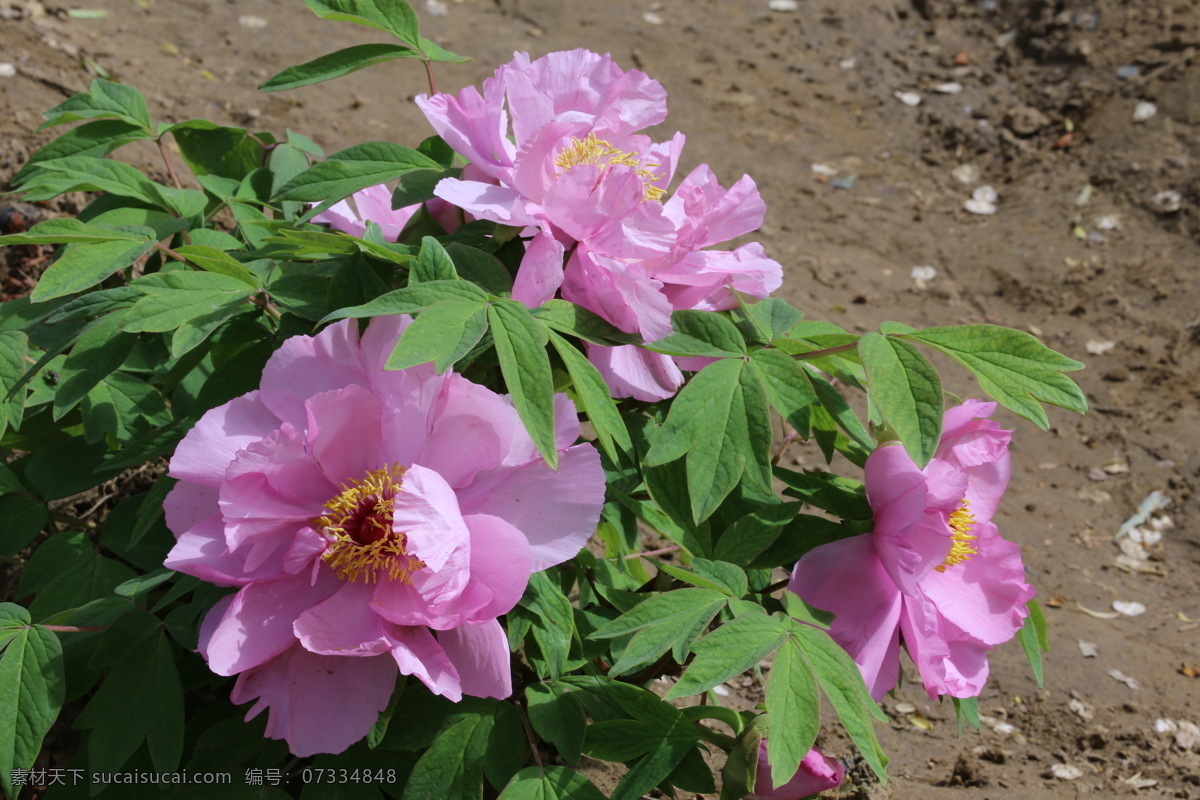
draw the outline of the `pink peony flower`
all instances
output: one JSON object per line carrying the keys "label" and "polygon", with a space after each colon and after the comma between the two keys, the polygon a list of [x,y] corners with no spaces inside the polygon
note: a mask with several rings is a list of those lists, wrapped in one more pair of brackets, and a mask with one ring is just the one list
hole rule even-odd
{"label": "pink peony flower", "polygon": [[988,676],[987,652],[1013,637],[1021,627],[1034,591],[1025,581],[1023,564],[1016,545],[1000,537],[992,519],[1010,477],[1008,447],[1011,434],[989,419],[997,404],[969,400],[945,413],[941,443],[925,470],[919,470],[899,443],[884,443],[866,460],[865,487],[875,518],[875,532],[828,543],[809,552],[796,565],[788,588],[811,604],[836,614],[830,634],[855,660],[874,699],[879,699],[896,684],[899,669],[898,646],[903,641],[931,698],[944,694],[961,698],[978,696]]}
{"label": "pink peony flower", "polygon": [[[530,241],[514,284],[513,298],[535,307],[557,294],[593,311],[617,327],[653,342],[671,333],[671,312],[682,308],[727,309],[736,305],[734,290],[762,297],[781,285],[782,269],[754,244],[730,252],[701,249],[757,229],[765,209],[754,183],[745,176],[729,190],[722,189],[706,164],[691,172],[671,198],[664,200],[685,140],[681,133],[658,145],[635,132],[666,119],[665,90],[641,72],[621,72],[608,57],[577,50],[550,54],[534,61],[519,52],[478,90],[470,86],[456,96],[441,94],[416,99],[434,128],[455,149],[470,159],[477,179],[446,179],[438,184],[436,195],[477,217],[524,229]],[[673,395],[683,376],[667,356],[628,353],[596,357],[597,366],[613,376],[611,385],[620,395],[659,400]]]}
{"label": "pink peony flower", "polygon": [[578,443],[578,417],[566,396],[555,396],[559,469],[553,472],[542,460],[508,399],[453,373],[437,376],[431,364],[393,372],[382,368],[409,318],[376,318],[360,339],[355,321],[335,323],[316,336],[289,338],[266,364],[260,388],[206,413],[178,447],[168,473],[179,481],[165,500],[166,521],[178,540],[165,565],[219,585],[239,587],[211,610],[202,624],[198,648],[216,674],[239,676],[231,697],[236,704],[257,698],[248,718],[269,707],[267,736],[286,739],[295,755],[342,751],[364,735],[387,704],[399,673],[417,677],[432,691],[456,701],[465,695],[502,698],[512,693],[507,638],[497,619],[520,599],[531,573],[572,558],[597,525],[604,494],[604,476],[594,447]]}
{"label": "pink peony flower", "polygon": [[845,769],[841,762],[824,755],[819,748],[814,747],[803,758],[795,775],[784,785],[772,789],[771,768],[767,758],[767,739],[763,738],[760,743],[754,790],[746,800],[797,800],[839,787],[844,777]]}

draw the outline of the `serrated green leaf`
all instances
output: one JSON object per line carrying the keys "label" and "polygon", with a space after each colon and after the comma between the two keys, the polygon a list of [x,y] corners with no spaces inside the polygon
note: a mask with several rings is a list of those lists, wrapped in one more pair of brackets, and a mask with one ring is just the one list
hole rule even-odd
{"label": "serrated green leaf", "polygon": [[404,331],[385,365],[385,369],[396,370],[433,361],[438,374],[443,373],[477,344],[487,329],[486,304],[472,299],[453,298],[438,302],[422,311]]}
{"label": "serrated green leaf", "polygon": [[41,749],[43,739],[58,716],[65,694],[61,645],[56,635],[38,625],[20,630],[11,638],[0,657],[0,781],[10,797],[14,797],[12,777],[14,770],[31,768]]}
{"label": "serrated green leaf", "polygon": [[546,348],[548,333],[530,315],[526,307],[513,301],[496,300],[488,308],[487,315],[503,377],[514,406],[535,445],[552,469],[557,469],[558,461],[554,423],[553,380]]}
{"label": "serrated green leaf", "polygon": [[87,289],[116,272],[129,266],[155,247],[156,242],[142,238],[132,241],[124,239],[94,243],[78,244],[68,249],[54,262],[45,271],[31,294],[33,302],[43,302]]}
{"label": "serrated green leaf", "polygon": [[275,199],[317,202],[336,197],[344,197],[362,189],[394,179],[411,170],[440,168],[436,162],[416,150],[385,142],[369,142],[335,153],[296,176],[280,189]]}
{"label": "serrated green leaf", "polygon": [[1083,364],[1047,347],[1031,334],[994,325],[967,325],[932,328],[907,334],[906,338],[921,342],[954,359],[975,375],[984,391],[1010,410],[1044,429],[1049,427],[1048,417],[1038,401],[1082,413],[1087,411],[1087,400],[1079,386],[1061,373],[1082,369]]}
{"label": "serrated green leaf", "polygon": [[935,452],[940,441],[943,412],[942,402],[943,394],[940,378],[936,370],[915,347],[901,340],[868,331],[858,341],[858,351],[867,373],[869,394],[885,421],[899,437],[909,455],[919,467],[924,468]]}
{"label": "serrated green leaf", "polygon": [[468,281],[433,281],[393,291],[378,297],[362,305],[339,309],[320,320],[319,325],[346,318],[366,318],[376,316],[418,312],[439,302],[450,299],[470,299],[482,303],[487,301],[487,295],[478,287]]}
{"label": "serrated green leaf", "polygon": [[669,336],[654,342],[647,347],[653,351],[675,356],[731,357],[742,355],[746,352],[744,340],[734,324],[718,313],[714,312],[693,310],[680,310],[673,313],[671,318],[673,331]]}
{"label": "serrated green leaf", "polygon": [[[820,727],[820,708],[817,684],[808,661],[795,638],[789,637],[775,655],[766,685],[766,707],[771,723],[771,733],[767,740],[768,760],[771,765],[771,778],[775,786],[783,785],[794,776],[802,759],[812,747]],[[756,787],[756,791],[770,790],[774,787]]]}
{"label": "serrated green leaf", "polygon": [[576,348],[556,333],[549,331],[549,340],[566,367],[584,412],[595,431],[600,444],[611,461],[618,464],[622,455],[631,456],[633,448],[628,431],[604,379],[587,358]]}
{"label": "serrated green leaf", "polygon": [[518,772],[500,794],[498,800],[605,800],[604,795],[587,778],[571,769],[555,765],[546,765],[542,767],[529,767]]}
{"label": "serrated green leaf", "polygon": [[536,683],[527,685],[525,691],[526,705],[531,725],[539,736],[554,745],[568,764],[577,765],[582,751],[587,721],[582,707],[574,694],[561,685],[555,684]]}
{"label": "serrated green leaf", "polygon": [[798,638],[800,647],[811,666],[824,693],[828,697],[844,727],[873,771],[883,784],[887,782],[886,769],[888,759],[878,742],[872,723],[873,715],[879,713],[864,684],[858,668],[849,655],[824,632],[811,626],[795,623],[792,627],[793,635]]}
{"label": "serrated green leaf", "polygon": [[787,637],[787,628],[771,616],[745,615],[736,618],[703,637],[692,646],[696,658],[666,696],[667,700],[704,692],[756,666],[758,662],[780,647]]}
{"label": "serrated green leaf", "polygon": [[146,100],[136,89],[98,77],[91,83],[88,91],[76,94],[44,113],[47,121],[40,126],[39,130],[74,121],[86,119],[111,118],[121,120],[142,130],[152,137],[153,129]]}
{"label": "serrated green leaf", "polygon": [[276,74],[258,87],[260,91],[270,92],[286,90],[319,83],[350,74],[364,68],[396,59],[420,57],[418,53],[408,46],[385,43],[371,43],[341,49],[300,65],[290,67]]}

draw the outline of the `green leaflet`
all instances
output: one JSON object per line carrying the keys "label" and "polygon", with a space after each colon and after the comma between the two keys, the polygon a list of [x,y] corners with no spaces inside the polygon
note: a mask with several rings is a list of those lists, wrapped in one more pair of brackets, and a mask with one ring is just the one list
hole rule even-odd
{"label": "green leaflet", "polygon": [[35,152],[9,181],[15,186],[20,187],[27,177],[34,172],[38,164],[45,161],[72,156],[102,158],[125,144],[150,138],[150,133],[140,125],[118,119],[99,119],[79,126],[64,133]]}
{"label": "green leaflet", "polygon": [[84,290],[98,283],[114,273],[129,266],[155,247],[156,242],[143,238],[134,240],[122,239],[76,245],[68,249],[46,269],[31,295],[31,301],[40,302],[53,299]]}
{"label": "green leaflet", "polygon": [[[1039,688],[1043,686],[1043,662],[1042,653],[1048,651],[1047,624],[1039,605],[1036,601],[1031,600],[1027,603],[1028,615],[1024,624],[1018,633],[1018,638],[1026,655]],[[973,726],[978,727],[977,721]]]}
{"label": "green leaflet", "polygon": [[297,88],[326,81],[352,73],[364,68],[396,59],[419,57],[418,53],[408,46],[385,43],[372,43],[344,48],[300,65],[290,67],[278,73],[258,87],[260,91],[272,92]]}
{"label": "green leaflet", "polygon": [[956,360],[975,375],[984,391],[1010,410],[1046,430],[1049,426],[1049,421],[1039,401],[1081,413],[1087,410],[1087,399],[1077,384],[1061,373],[1082,369],[1085,365],[1047,347],[1035,337],[1025,332],[993,325],[964,325],[932,328],[903,334],[904,338],[921,342]]}
{"label": "green leaflet", "polygon": [[39,130],[78,120],[107,118],[120,120],[144,131],[149,138],[154,135],[147,102],[140,92],[128,86],[98,77],[91,83],[88,91],[76,94],[57,106],[44,113],[47,121],[40,126]]}
{"label": "green leaflet", "polygon": [[146,295],[134,304],[124,315],[121,329],[130,332],[160,332],[171,331],[195,319],[216,313],[232,312],[249,297],[253,290],[242,280],[218,273],[175,271],[144,276],[132,284]]}
{"label": "green leaflet", "polygon": [[746,353],[744,341],[736,326],[719,314],[705,311],[683,310],[672,313],[672,334],[647,346],[655,352],[678,356],[735,357]]}
{"label": "green leaflet", "polygon": [[547,352],[545,348],[548,338],[546,331],[530,315],[526,307],[513,301],[495,300],[488,308],[487,315],[503,377],[518,414],[542,456],[552,468],[557,469],[558,459],[554,425],[554,385]]}
{"label": "green leaflet", "polygon": [[940,441],[943,411],[941,381],[937,372],[915,347],[902,340],[868,331],[858,341],[858,351],[867,373],[869,394],[885,421],[899,437],[913,461],[922,469],[932,457]]}
{"label": "green leaflet", "polygon": [[[799,642],[793,637],[789,638],[776,652],[766,687],[766,706],[771,725],[771,731],[768,741],[768,759],[772,765],[771,778],[776,787],[785,783],[795,774],[800,762],[815,742],[820,725],[820,707],[816,681],[811,668],[801,649]],[[760,791],[771,787],[755,787]]]}
{"label": "green leaflet", "polygon": [[631,456],[633,448],[628,431],[607,386],[603,378],[583,353],[556,333],[548,331],[549,339],[568,371],[583,410],[596,433],[602,448],[613,463],[619,463],[621,455]]}
{"label": "green leaflet", "polygon": [[535,683],[527,686],[525,690],[526,705],[530,722],[537,734],[555,746],[565,761],[573,765],[578,764],[582,751],[587,721],[582,707],[573,693],[560,684]]}
{"label": "green leaflet", "polygon": [[691,647],[696,657],[667,695],[667,699],[702,693],[756,666],[758,662],[777,649],[788,637],[788,628],[774,618],[758,614],[745,614],[734,619],[701,638]]}
{"label": "green leaflet", "polygon": [[277,193],[275,199],[315,202],[344,197],[362,189],[394,179],[411,170],[440,168],[436,162],[416,150],[385,142],[369,142],[342,150],[315,164],[286,183]]}
{"label": "green leaflet", "polygon": [[517,773],[499,796],[498,800],[605,800],[604,795],[584,776],[568,768],[554,765],[547,765],[543,767],[529,767]]}
{"label": "green leaflet", "polygon": [[12,770],[31,768],[41,749],[43,739],[59,714],[65,695],[61,646],[56,635],[40,626],[31,626],[28,611],[14,604],[4,602],[0,607],[0,647],[4,648],[0,661],[0,783],[11,798],[16,796],[12,782]]}
{"label": "green leaflet", "polygon": [[417,312],[444,300],[453,299],[468,299],[484,303],[487,299],[487,294],[470,282],[458,280],[452,281],[433,281],[393,291],[378,297],[362,305],[339,309],[321,319],[319,325],[346,318],[367,318],[375,316]]}
{"label": "green leaflet", "polygon": [[409,263],[410,272],[409,281],[410,286],[425,282],[442,280],[447,281],[458,279],[453,260],[439,241],[432,237],[427,236],[422,238],[420,250],[416,258]]}
{"label": "green leaflet", "polygon": [[401,369],[432,361],[439,375],[443,373],[477,344],[487,329],[487,316],[485,303],[460,297],[440,301],[420,312],[412,323],[406,328],[385,364],[385,369]]}

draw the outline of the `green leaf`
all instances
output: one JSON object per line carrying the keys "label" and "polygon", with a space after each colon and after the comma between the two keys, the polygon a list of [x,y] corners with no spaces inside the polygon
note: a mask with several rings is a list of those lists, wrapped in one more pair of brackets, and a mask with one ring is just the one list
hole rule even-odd
{"label": "green leaf", "polygon": [[799,498],[807,503],[843,519],[858,520],[872,520],[872,514],[862,482],[830,473],[816,471],[800,473],[777,466],[773,474],[789,487],[785,494]]}
{"label": "green leaf", "polygon": [[56,420],[60,418],[86,396],[89,391],[108,375],[119,368],[131,351],[137,337],[131,334],[118,333],[123,315],[118,312],[101,317],[89,323],[81,333],[72,351],[63,364],[54,398],[53,415]]}
{"label": "green leaf", "polygon": [[253,291],[243,281],[217,273],[175,271],[157,273],[140,278],[133,285],[146,295],[126,313],[121,328],[126,331],[164,332],[172,330],[189,321],[228,308],[235,308],[247,299]]}
{"label": "green leaf", "polygon": [[[820,726],[820,706],[816,680],[798,641],[791,636],[775,654],[766,685],[766,707],[771,726],[767,744],[772,780],[775,786],[783,785],[794,776],[801,761],[815,742]],[[775,787],[756,787],[758,793]]]}
{"label": "green leaf", "polygon": [[[447,164],[445,168],[439,169],[415,170],[400,177],[393,193],[391,203],[393,209],[399,209],[425,202],[434,197],[434,189],[441,180],[448,177],[460,177],[462,168],[452,168]],[[418,151],[424,151],[419,146]]]}
{"label": "green leaf", "polygon": [[842,395],[823,377],[808,364],[804,364],[803,368],[824,409],[857,444],[868,451],[874,450],[875,445],[874,440]]}
{"label": "green leaf", "polygon": [[496,300],[489,306],[487,314],[502,374],[516,410],[538,450],[552,469],[557,469],[558,453],[555,438],[554,411],[554,386],[546,346],[548,338],[546,331],[530,315],[527,308],[521,304],[507,300]]}
{"label": "green leaf", "polygon": [[45,320],[47,325],[55,325],[59,323],[101,316],[130,307],[142,294],[131,286],[121,286],[110,289],[93,291],[75,298],[61,306]]}
{"label": "green leaf", "polygon": [[642,720],[626,719],[612,719],[594,723],[587,728],[584,751],[591,758],[608,761],[630,761],[653,751],[661,742],[662,734],[655,726]]}
{"label": "green leaf", "polygon": [[114,273],[129,266],[155,247],[156,242],[142,238],[135,240],[122,239],[96,243],[80,244],[68,249],[44,271],[30,298],[35,302],[50,300],[84,290],[98,283]]}
{"label": "green leaf", "polygon": [[413,285],[431,281],[448,281],[458,279],[454,264],[446,250],[438,240],[432,237],[427,236],[422,238],[420,250],[417,257],[410,264],[409,284]]}
{"label": "green leaf", "polygon": [[186,121],[173,125],[169,128],[188,167],[198,176],[213,176],[240,181],[263,165],[264,145],[244,129],[219,125],[206,120],[197,119]]}
{"label": "green leaf", "polygon": [[673,313],[671,318],[673,331],[670,335],[649,345],[649,350],[675,356],[727,357],[743,355],[746,351],[744,340],[734,324],[716,312],[689,310],[680,310]]}
{"label": "green leaf", "polygon": [[47,199],[69,191],[103,191],[119,196],[139,200],[155,207],[169,209],[173,207],[165,191],[166,187],[149,180],[137,169],[127,164],[115,160],[72,156],[41,162],[27,180],[24,189],[30,201]]}
{"label": "green leaf", "polygon": [[869,331],[858,340],[858,351],[867,373],[869,394],[887,424],[896,432],[912,460],[923,469],[935,452],[940,441],[943,412],[942,403],[943,393],[939,374],[917,349],[905,341]]}
{"label": "green leaf", "polygon": [[498,800],[605,800],[604,796],[597,787],[581,774],[565,767],[554,765],[547,765],[543,767],[529,767],[518,772],[500,794]]}
{"label": "green leaf", "polygon": [[314,165],[291,180],[280,189],[275,199],[318,202],[337,197],[344,197],[362,189],[394,179],[411,170],[440,168],[436,162],[416,150],[385,142],[369,142],[343,150]]}
{"label": "green leaf", "polygon": [[742,566],[748,565],[778,539],[785,526],[795,517],[799,508],[797,504],[788,503],[769,506],[736,521],[720,534],[713,554],[715,559]]}
{"label": "green leaf", "polygon": [[868,693],[858,668],[848,654],[823,631],[808,625],[794,623],[792,629],[821,686],[846,730],[873,771],[883,784],[887,782],[886,769],[888,760],[879,743],[872,724],[872,717],[880,712]]}
{"label": "green leaf", "polygon": [[[1026,655],[1038,686],[1043,687],[1043,662],[1042,653],[1049,650],[1047,634],[1047,624],[1039,605],[1031,599],[1027,604],[1028,614],[1024,624],[1018,633],[1018,638]],[[974,726],[978,727],[977,721]]]}
{"label": "green leaf", "polygon": [[459,277],[477,284],[494,296],[505,296],[512,292],[512,277],[499,259],[492,255],[476,248],[459,243],[451,243],[446,246],[446,251],[453,261],[454,268]]}
{"label": "green leaf", "polygon": [[437,374],[443,373],[477,344],[487,329],[486,304],[474,299],[453,298],[438,302],[422,311],[404,331],[384,367],[394,370],[434,361]]}
{"label": "green leaf", "polygon": [[962,735],[962,724],[965,720],[969,725],[977,730],[981,728],[981,721],[979,716],[978,703],[978,697],[959,698],[955,697],[950,699],[952,700],[955,710],[958,723],[958,736]]}
{"label": "green leaf", "polygon": [[0,236],[0,244],[5,245],[38,244],[59,244],[109,242],[115,241],[132,242],[145,242],[150,237],[86,223],[74,218],[59,218],[44,221],[34,226],[27,232]]}
{"label": "green leaf", "polygon": [[533,612],[536,618],[532,630],[536,642],[541,650],[550,678],[556,681],[565,669],[572,640],[575,635],[574,616],[570,602],[554,580],[545,571],[532,574],[525,593],[520,602],[521,606]]}
{"label": "green leaf", "polygon": [[906,335],[956,360],[975,375],[984,391],[1010,410],[1044,429],[1049,427],[1048,419],[1039,401],[1081,413],[1087,411],[1087,400],[1079,386],[1061,373],[1082,369],[1083,364],[1047,347],[1031,334],[994,325],[967,325],[931,328]]}
{"label": "green leaf", "polygon": [[172,418],[161,393],[138,378],[125,372],[114,372],[87,393],[81,404],[86,442],[99,441],[105,434],[122,443],[128,443],[170,422]]}
{"label": "green leaf", "polygon": [[548,335],[551,343],[566,367],[583,411],[594,429],[601,446],[613,463],[619,463],[621,454],[631,456],[633,448],[626,426],[606,383],[594,365],[575,347],[552,330]]}
{"label": "green leaf", "polygon": [[416,763],[404,789],[403,800],[426,800],[430,798],[460,798],[467,800],[481,797],[483,786],[481,762],[486,749],[486,741],[491,725],[491,718],[477,713],[469,713],[440,733],[429,748]]}
{"label": "green leaf", "polygon": [[788,636],[787,628],[774,618],[755,614],[747,614],[736,618],[698,640],[693,647],[695,659],[666,696],[667,700],[701,693],[751,669],[769,654],[779,648]]}
{"label": "green leaf", "polygon": [[642,341],[639,334],[629,334],[617,328],[587,309],[564,300],[552,299],[532,312],[539,320],[558,331],[596,344],[609,345],[628,343],[638,343]]}
{"label": "green leaf", "polygon": [[406,0],[304,0],[305,4],[318,16],[324,19],[346,21],[368,26],[391,34],[404,43],[414,47],[419,45],[419,32],[417,16]]}
{"label": "green leaf", "polygon": [[342,49],[297,66],[290,67],[280,72],[259,86],[260,91],[272,92],[297,88],[326,81],[352,73],[364,68],[396,59],[419,57],[418,53],[408,46],[385,43],[371,43]]}
{"label": "green leaf", "polygon": [[[725,598],[719,594],[703,589],[683,589],[655,596],[651,600],[661,597],[672,598],[671,603],[652,603],[648,600],[624,615],[635,614],[634,620],[640,619],[653,610],[660,610],[663,615],[640,627],[626,645],[619,658],[611,667],[608,674],[615,677],[652,663],[670,650],[677,663],[683,664],[695,641],[725,604]],[[683,606],[678,596],[682,592],[703,592],[710,597],[706,600]],[[591,638],[598,638],[595,632]]]}
{"label": "green leaf", "polygon": [[39,130],[78,120],[108,118],[121,120],[142,130],[153,138],[153,128],[146,100],[136,89],[101,78],[93,80],[87,92],[76,94],[43,114],[48,120],[40,126]]}
{"label": "green leaf", "polygon": [[571,765],[578,764],[583,747],[586,718],[578,699],[561,684],[533,683],[525,687],[526,706],[530,722],[535,732],[542,738],[555,746],[564,760]]}
{"label": "green leaf", "polygon": [[797,325],[803,317],[803,313],[779,297],[770,297],[748,307],[747,311],[759,330],[765,335],[767,343],[786,335]]}
{"label": "green leaf", "polygon": [[188,262],[206,271],[234,278],[256,289],[262,287],[262,281],[243,264],[221,250],[213,247],[198,245],[185,245],[177,248],[173,251],[186,258]]}
{"label": "green leaf", "polygon": [[807,413],[810,406],[818,402],[818,398],[801,367],[789,356],[778,349],[764,348],[751,355],[750,366],[763,383],[771,406],[797,431],[803,436],[807,433],[808,423]]}
{"label": "green leaf", "polygon": [[8,427],[19,428],[23,419],[26,394],[23,380],[27,367],[26,358],[28,351],[28,342],[26,334],[20,331],[0,331],[0,437]]}
{"label": "green leaf", "polygon": [[28,611],[15,603],[3,602],[0,605],[0,652],[4,649],[11,640],[22,631],[28,629],[32,621]]}
{"label": "green leaf", "polygon": [[135,576],[131,569],[118,562],[98,554],[95,548],[82,532],[62,532],[54,535],[40,544],[21,573],[18,596],[37,595],[29,607],[32,616],[39,618],[67,609],[79,607],[94,599],[109,595],[116,586]]}
{"label": "green leaf", "polygon": [[96,769],[115,770],[120,768],[145,740],[154,769],[163,772],[173,772],[179,764],[183,744],[184,700],[182,687],[172,652],[172,646],[163,632],[159,633],[126,652],[126,657],[110,670],[104,682],[75,722],[78,728],[92,731],[88,739],[89,766]]}
{"label": "green leaf", "polygon": [[32,498],[16,494],[0,497],[0,555],[13,556],[25,548],[49,521],[49,513],[45,505]]}
{"label": "green leaf", "polygon": [[[61,645],[56,635],[39,626],[24,628],[11,637],[0,659],[0,781],[10,797],[15,797],[11,775],[15,769],[31,769],[41,749],[43,739],[58,716],[65,694]],[[2,608],[7,612],[13,604],[3,604]],[[12,612],[4,614],[15,623]],[[29,621],[26,613],[23,625]]]}
{"label": "green leaf", "polygon": [[453,281],[433,281],[393,291],[378,297],[362,305],[339,309],[320,320],[319,325],[346,318],[365,318],[377,316],[418,312],[439,302],[451,299],[469,299],[482,303],[487,301],[487,294],[470,282],[459,280]]}
{"label": "green leaf", "polygon": [[102,119],[83,124],[61,135],[33,153],[22,167],[10,180],[11,184],[19,187],[41,162],[70,156],[101,158],[128,143],[152,138],[148,132],[139,125],[117,119]]}

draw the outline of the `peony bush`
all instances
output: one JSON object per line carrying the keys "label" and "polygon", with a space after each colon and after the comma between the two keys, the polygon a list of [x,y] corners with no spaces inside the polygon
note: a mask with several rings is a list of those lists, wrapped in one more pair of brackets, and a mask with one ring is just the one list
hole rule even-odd
{"label": "peony bush", "polygon": [[[49,219],[0,243],[55,251],[31,296],[0,304],[0,506],[13,524],[0,537],[16,586],[0,607],[0,780],[10,796],[99,794],[117,772],[143,776],[140,796],[175,796],[201,772],[226,771],[228,797],[600,798],[583,757],[619,764],[613,800],[680,791],[734,798],[801,798],[837,788],[860,763],[885,782],[887,761],[873,730],[879,702],[907,673],[975,726],[993,648],[1018,638],[1040,682],[1046,631],[1018,551],[994,523],[1009,481],[1011,433],[996,418],[1002,408],[1046,428],[1045,403],[1084,412],[1084,395],[1064,373],[1083,367],[1024,333],[985,324],[915,329],[896,321],[861,335],[812,319],[777,295],[786,269],[754,242],[722,250],[760,227],[767,209],[750,176],[724,184],[706,164],[676,177],[684,134],[656,143],[644,131],[667,120],[667,91],[654,79],[587,50],[515,56],[480,86],[435,92],[432,65],[462,60],[420,36],[415,12],[403,1],[304,0],[319,17],[368,26],[396,41],[351,47],[284,70],[261,87],[273,92],[333,79],[386,60],[417,58],[431,80],[417,103],[431,126],[417,147],[370,141],[327,156],[312,140],[194,121],[156,125],[138,91],[105,78],[46,113],[46,126],[79,123],[33,155],[11,182],[30,203],[81,190],[92,198],[76,218]],[[973,375],[988,400],[949,400],[925,352],[939,352]],[[172,183],[159,183],[111,155],[131,141],[156,142]],[[57,502],[110,481],[119,500],[95,519],[64,517]],[[748,671],[757,677],[753,709],[726,706],[720,685]],[[778,464],[797,441],[821,451],[830,469],[796,472]],[[856,750],[820,748],[822,695]]]}

